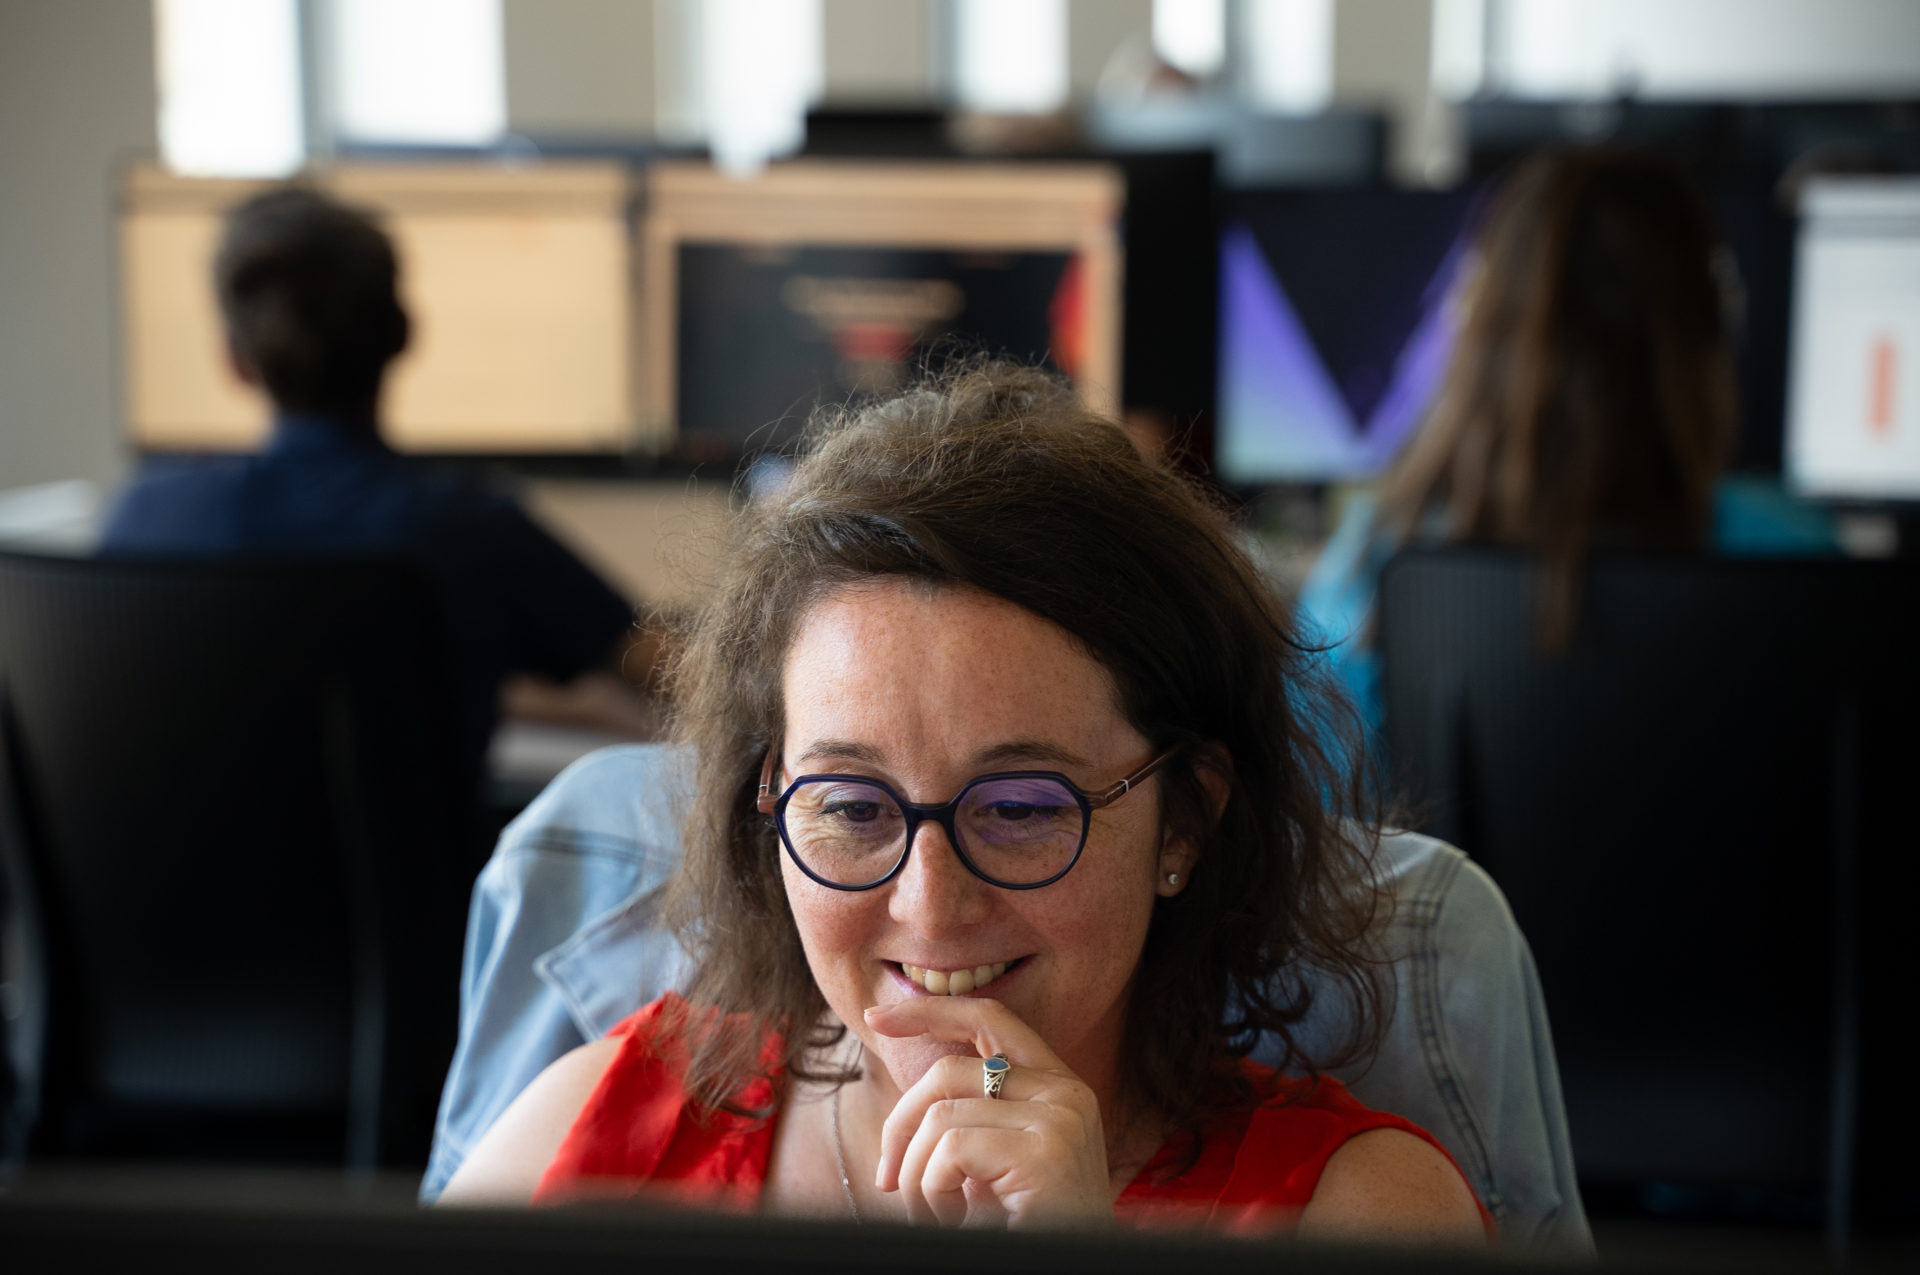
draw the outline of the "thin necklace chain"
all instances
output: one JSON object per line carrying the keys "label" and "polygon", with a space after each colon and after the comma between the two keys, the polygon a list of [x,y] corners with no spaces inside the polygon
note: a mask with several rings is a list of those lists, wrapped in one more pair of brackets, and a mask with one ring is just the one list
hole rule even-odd
{"label": "thin necklace chain", "polygon": [[841,1092],[845,1085],[836,1084],[830,1103],[830,1117],[835,1161],[852,1220],[858,1226],[862,1221],[845,1163],[839,1120]]}

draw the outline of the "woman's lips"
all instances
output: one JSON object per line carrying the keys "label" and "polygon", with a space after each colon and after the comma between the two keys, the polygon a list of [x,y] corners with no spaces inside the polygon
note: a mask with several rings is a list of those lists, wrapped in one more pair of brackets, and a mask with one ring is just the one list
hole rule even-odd
{"label": "woman's lips", "polygon": [[986,989],[1020,966],[1025,958],[950,970],[933,969],[897,962],[888,962],[891,969],[918,992],[934,995],[965,995]]}

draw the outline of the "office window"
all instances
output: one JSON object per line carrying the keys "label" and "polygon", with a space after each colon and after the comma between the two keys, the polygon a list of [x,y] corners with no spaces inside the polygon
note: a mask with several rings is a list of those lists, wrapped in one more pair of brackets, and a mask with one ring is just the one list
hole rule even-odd
{"label": "office window", "polygon": [[1629,91],[1658,98],[1830,96],[1844,98],[1911,93],[1920,86],[1920,5],[1904,0],[1687,0],[1487,0],[1488,77],[1497,91],[1531,97],[1594,97]]}
{"label": "office window", "polygon": [[823,15],[820,0],[704,0],[705,34],[702,62],[707,88],[708,142],[717,163],[731,171],[751,171],[772,157],[796,152],[804,141],[805,109],[820,96],[824,80]]}
{"label": "office window", "polygon": [[183,174],[232,177],[280,177],[299,169],[305,158],[297,0],[156,0],[154,10],[161,157],[169,167]]}
{"label": "office window", "polygon": [[1246,96],[1256,108],[1293,113],[1306,113],[1324,109],[1331,103],[1333,83],[1333,0],[1243,0],[1241,11]]}
{"label": "office window", "polygon": [[1605,15],[1575,0],[1532,0],[1516,3],[1494,0],[1491,50],[1497,87],[1502,91],[1549,97],[1606,95],[1610,74],[1633,76],[1629,62],[1616,58],[1610,48]]}
{"label": "office window", "polygon": [[1473,96],[1485,86],[1487,77],[1486,56],[1489,0],[1433,0],[1432,16],[1430,76],[1434,90],[1443,97],[1456,100]]}
{"label": "office window", "polygon": [[959,106],[976,111],[1044,114],[1066,105],[1069,93],[1067,0],[955,0],[952,16],[954,40],[954,87]]}
{"label": "office window", "polygon": [[326,0],[320,12],[326,39],[320,60],[327,83],[327,109],[334,134],[340,141],[485,147],[498,141],[507,128],[501,0]]}
{"label": "office window", "polygon": [[657,128],[664,139],[683,144],[707,144],[718,166],[739,176],[751,175],[770,159],[796,152],[803,143],[806,109],[819,99],[824,85],[823,7],[820,0],[656,0],[659,100]]}
{"label": "office window", "polygon": [[1153,49],[1159,57],[1179,70],[1198,79],[1211,78],[1223,69],[1226,49],[1226,0],[1153,0],[1151,26]]}

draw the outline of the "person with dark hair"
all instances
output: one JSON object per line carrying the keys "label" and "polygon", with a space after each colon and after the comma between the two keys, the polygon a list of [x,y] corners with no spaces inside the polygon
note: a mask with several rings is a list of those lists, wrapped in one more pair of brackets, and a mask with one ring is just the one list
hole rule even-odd
{"label": "person with dark hair", "polygon": [[[781,491],[746,508],[670,676],[678,734],[695,766],[683,864],[656,900],[691,964],[672,992],[545,1070],[479,1140],[440,1198],[447,1201],[546,1200],[642,1191],[718,1206],[880,1220],[1007,1225],[1208,1224],[1227,1229],[1484,1241],[1489,1222],[1445,1149],[1406,1119],[1365,1108],[1320,1069],[1370,1052],[1383,1030],[1378,826],[1366,817],[1364,785],[1321,742],[1344,716],[1271,589],[1199,487],[1142,457],[1116,425],[1087,413],[1064,383],[1035,369],[986,363],[829,421]],[[1344,1000],[1344,1038],[1308,1042],[1298,1031],[1318,991]],[[1263,1035],[1280,1043],[1284,1074],[1247,1058]]]}
{"label": "person with dark hair", "polygon": [[1456,295],[1459,336],[1429,419],[1396,461],[1373,498],[1353,501],[1303,589],[1300,604],[1306,630],[1333,645],[1329,657],[1372,725],[1380,720],[1378,669],[1370,632],[1378,575],[1393,552],[1411,542],[1446,541],[1523,546],[1538,554],[1542,579],[1540,622],[1548,645],[1564,642],[1576,618],[1581,561],[1594,548],[1698,549],[1712,544],[1734,552],[1825,552],[1835,545],[1821,519],[1753,487],[1721,481],[1737,420],[1731,354],[1739,306],[1737,274],[1701,197],[1682,173],[1655,155],[1596,146],[1543,152],[1522,164],[1497,192]]}
{"label": "person with dark hair", "polygon": [[279,412],[324,415],[340,425],[375,431],[375,409],[386,367],[408,344],[409,322],[396,293],[398,265],[390,240],[369,217],[310,190],[292,188],[272,191],[242,204],[231,213],[214,264],[215,286],[237,375],[264,388]]}
{"label": "person with dark hair", "polygon": [[272,433],[258,456],[152,459],[120,498],[105,528],[100,552],[118,556],[236,556],[272,554],[361,554],[411,559],[439,586],[447,614],[467,767],[477,780],[503,691],[515,674],[581,686],[587,701],[606,706],[600,720],[645,727],[650,711],[613,672],[632,632],[633,607],[509,500],[398,455],[381,438],[379,406],[386,371],[408,344],[409,320],[397,292],[398,261],[389,238],[369,215],[306,188],[286,186],[255,196],[230,211],[216,256],[213,275],[234,372],[265,392],[273,404]]}

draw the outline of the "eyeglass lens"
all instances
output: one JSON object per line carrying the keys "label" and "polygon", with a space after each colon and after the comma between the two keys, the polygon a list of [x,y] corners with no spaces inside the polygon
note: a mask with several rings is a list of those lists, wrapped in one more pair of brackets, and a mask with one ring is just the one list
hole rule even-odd
{"label": "eyeglass lens", "polygon": [[[1046,881],[1063,871],[1073,860],[1086,830],[1086,815],[1076,796],[1059,781],[1041,778],[1002,778],[975,782],[963,794],[953,822],[963,855],[984,875],[1011,885]],[[897,799],[882,785],[846,780],[809,780],[793,789],[781,818],[792,850],[811,872],[830,882],[861,886],[887,875],[906,848],[907,820]]]}

